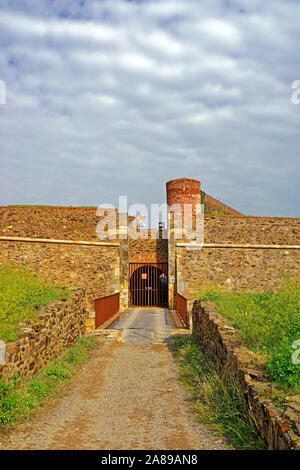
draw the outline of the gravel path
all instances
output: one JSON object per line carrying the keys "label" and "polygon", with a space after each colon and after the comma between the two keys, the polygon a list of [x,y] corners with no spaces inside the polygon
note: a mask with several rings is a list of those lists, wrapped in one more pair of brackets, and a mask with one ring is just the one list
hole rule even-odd
{"label": "gravel path", "polygon": [[86,364],[81,367],[74,380],[67,386],[65,395],[45,410],[30,423],[21,424],[2,441],[2,449],[141,449],[160,449],[164,450],[179,449],[223,449],[227,447],[223,439],[215,435],[209,427],[197,423],[191,411],[187,394],[178,379],[178,371],[171,352],[170,338],[167,311],[155,309],[150,310],[140,309],[130,312],[109,330],[105,343],[100,345]]}

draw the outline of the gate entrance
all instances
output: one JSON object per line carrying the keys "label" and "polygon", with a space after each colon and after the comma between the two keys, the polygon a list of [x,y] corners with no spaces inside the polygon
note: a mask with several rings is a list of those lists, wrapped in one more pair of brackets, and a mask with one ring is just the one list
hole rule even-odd
{"label": "gate entrance", "polygon": [[130,292],[130,306],[145,306],[168,307],[168,263],[130,263],[129,266]]}

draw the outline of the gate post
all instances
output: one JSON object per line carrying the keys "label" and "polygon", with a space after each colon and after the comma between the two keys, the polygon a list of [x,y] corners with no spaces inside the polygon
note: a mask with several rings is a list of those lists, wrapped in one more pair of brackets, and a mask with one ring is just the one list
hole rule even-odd
{"label": "gate post", "polygon": [[[119,225],[119,237],[120,243],[119,247],[120,267],[120,288],[119,286],[120,294],[120,311],[124,310],[128,308],[128,300],[129,278],[128,280],[129,272],[128,274],[129,268],[129,254],[128,225],[128,215],[123,213],[122,216],[122,221],[124,217],[124,223]],[[125,223],[125,218],[126,220],[126,226]]]}
{"label": "gate post", "polygon": [[176,310],[176,250],[174,232],[174,214],[169,211],[168,216],[168,282],[168,294],[169,310]]}

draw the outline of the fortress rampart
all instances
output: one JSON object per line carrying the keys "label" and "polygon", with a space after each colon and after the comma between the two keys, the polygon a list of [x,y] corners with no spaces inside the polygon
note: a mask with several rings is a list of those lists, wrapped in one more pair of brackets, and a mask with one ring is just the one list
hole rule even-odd
{"label": "fortress rampart", "polygon": [[[210,282],[222,283],[234,289],[262,290],[266,288],[276,289],[283,274],[289,272],[295,276],[299,274],[300,251],[300,219],[257,217],[247,217],[239,214],[229,215],[204,215],[204,245],[201,250],[191,248],[193,242],[182,235],[179,239],[174,238],[172,219],[168,231],[156,229],[140,229],[141,238],[122,238],[119,234],[118,223],[114,233],[115,239],[97,237],[96,228],[102,217],[96,214],[96,208],[24,207],[0,207],[0,263],[11,261],[25,264],[43,277],[66,286],[83,286],[86,291],[86,307],[92,311],[94,299],[121,291],[121,308],[127,308],[129,304],[130,290],[129,267],[130,263],[168,263],[169,285],[169,308],[175,308],[176,292],[182,293],[191,303],[201,286]],[[171,204],[198,203],[203,197],[200,182],[184,178],[168,184],[167,201]],[[117,215],[115,211],[110,210],[105,214]],[[127,217],[128,225],[134,218]]]}

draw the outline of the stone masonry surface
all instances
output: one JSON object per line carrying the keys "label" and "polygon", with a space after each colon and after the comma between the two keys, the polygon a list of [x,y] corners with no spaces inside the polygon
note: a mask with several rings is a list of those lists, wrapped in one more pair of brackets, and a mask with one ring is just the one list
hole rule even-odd
{"label": "stone masonry surface", "polygon": [[166,238],[165,232],[163,229],[162,231],[151,229],[147,230],[142,230],[140,231],[145,238],[129,239],[129,262],[136,263],[141,262],[145,262],[160,263],[168,261],[168,241]]}
{"label": "stone masonry surface", "polygon": [[185,247],[177,247],[177,291],[184,296],[190,301],[196,297],[202,287],[212,282],[226,285],[232,290],[263,291],[270,288],[276,291],[280,286],[280,282],[285,274],[288,273],[295,275],[299,275],[300,257],[300,250],[272,249],[243,249],[221,248],[203,248],[198,251],[189,250]]}
{"label": "stone masonry surface", "polygon": [[248,350],[237,331],[233,327],[232,322],[215,312],[214,303],[194,301],[192,314],[193,322],[193,333],[197,338],[200,346],[207,355],[214,357],[218,365],[220,373],[223,378],[229,377],[238,381],[245,395],[251,414],[258,429],[272,450],[300,449],[300,396],[288,397],[288,405],[282,413],[267,396],[276,389],[265,373],[263,358]]}
{"label": "stone masonry surface", "polygon": [[[258,217],[230,216],[220,216],[204,215],[204,243],[225,243],[276,245],[287,245],[300,244],[300,219],[293,219]],[[190,241],[183,236],[175,242]]]}
{"label": "stone masonry surface", "polygon": [[[0,235],[7,236],[54,239],[73,240],[98,241],[102,239],[97,235],[96,230],[99,222],[105,217],[108,222],[115,220],[118,228],[118,215],[116,210],[109,210],[101,216],[96,214],[97,208],[55,207],[9,207],[0,207]],[[132,217],[128,217],[128,222],[132,220]],[[111,227],[107,226],[105,232]],[[107,238],[102,237],[103,241]]]}
{"label": "stone masonry surface", "polygon": [[51,280],[58,284],[69,287],[81,285],[86,289],[85,305],[88,310],[94,310],[93,301],[99,297],[112,294],[119,289],[119,246],[84,246],[28,242],[9,242],[0,240],[0,263],[11,262],[21,263],[26,265],[43,278]]}
{"label": "stone masonry surface", "polygon": [[44,366],[51,360],[57,357],[63,352],[65,348],[73,344],[78,337],[84,336],[85,332],[85,328],[86,312],[84,304],[84,297],[85,293],[83,288],[73,288],[70,299],[65,300],[53,301],[40,308],[37,312],[37,320],[31,327],[20,329],[21,335],[16,341],[6,343],[6,365],[0,365],[0,380],[4,375],[10,376],[18,372],[20,376],[31,376]]}
{"label": "stone masonry surface", "polygon": [[2,236],[14,236],[36,238],[61,239],[65,239],[94,241],[98,240],[96,234],[96,228],[100,218],[96,214],[96,208],[68,208],[46,207],[0,207],[0,232]]}

